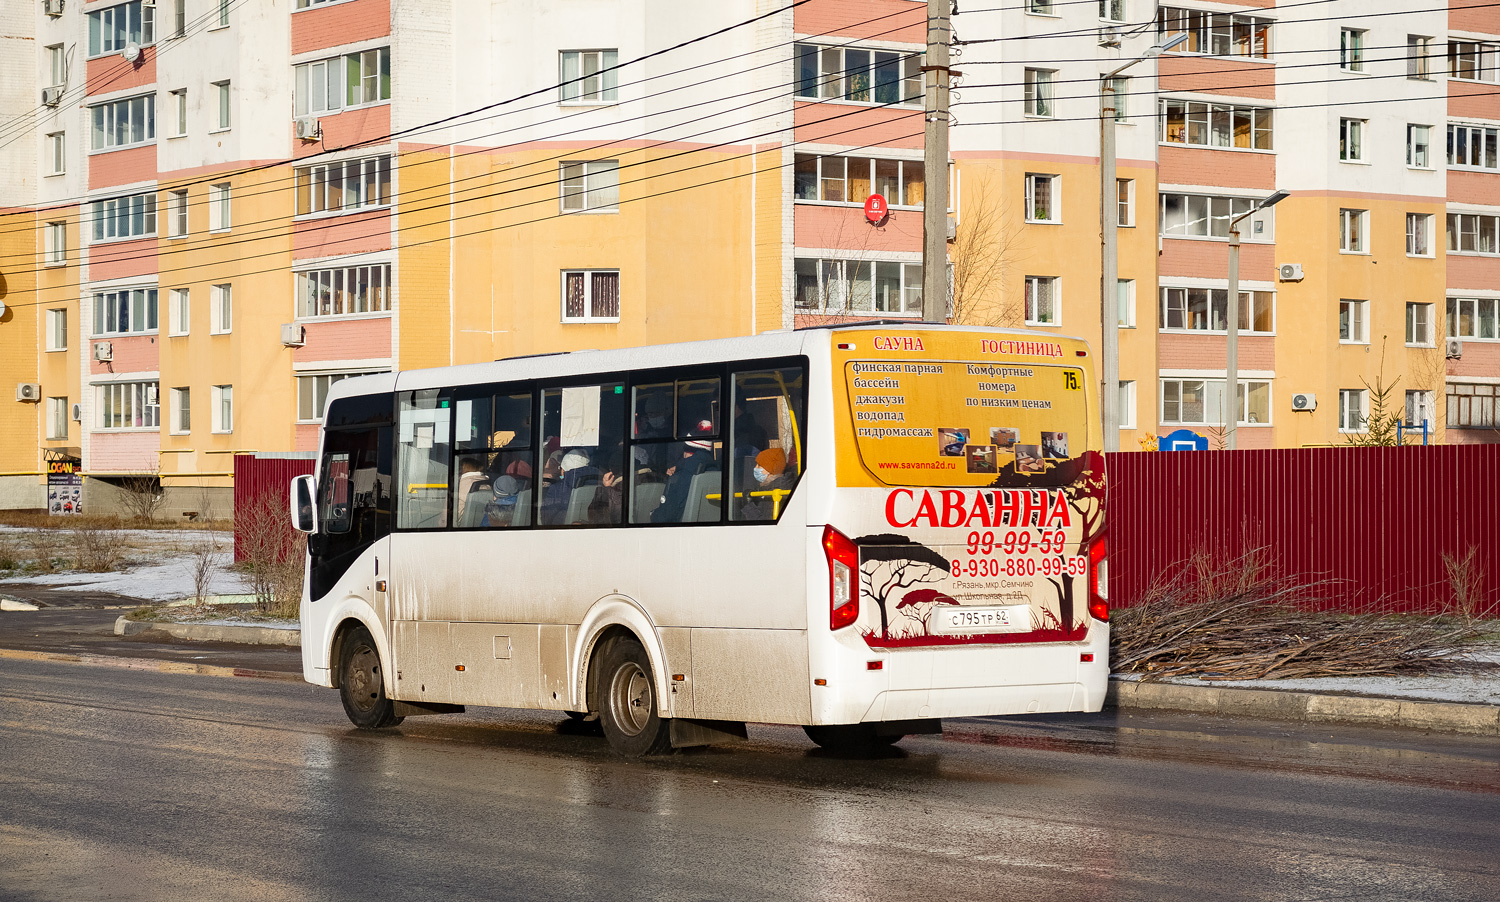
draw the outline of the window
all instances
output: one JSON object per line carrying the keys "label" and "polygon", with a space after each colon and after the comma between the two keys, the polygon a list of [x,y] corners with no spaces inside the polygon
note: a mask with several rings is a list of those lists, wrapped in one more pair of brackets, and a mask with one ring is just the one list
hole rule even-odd
{"label": "window", "polygon": [[[1162,193],[1161,198],[1161,223],[1162,235],[1168,237],[1199,237],[1228,238],[1231,220],[1252,212],[1255,202],[1252,198],[1211,196]],[[1254,231],[1252,240],[1271,241],[1273,213],[1269,208],[1257,214],[1257,219],[1268,223],[1265,233]]]}
{"label": "window", "polygon": [[1117,279],[1118,321],[1118,326],[1131,328],[1135,327],[1135,280]]}
{"label": "window", "polygon": [[210,294],[210,334],[225,334],[232,331],[233,316],[232,299],[232,284],[218,284],[211,286]]}
{"label": "window", "polygon": [[1162,125],[1161,142],[1199,146],[1262,150],[1273,150],[1273,110],[1257,107],[1165,99],[1159,105]]}
{"label": "window", "polygon": [[1114,22],[1125,22],[1125,0],[1099,0],[1099,19]]}
{"label": "window", "polygon": [[1447,213],[1447,248],[1448,252],[1487,254],[1491,255],[1500,253],[1500,242],[1497,242],[1497,234],[1500,234],[1500,217],[1491,215],[1452,213]]}
{"label": "window", "polygon": [[1136,381],[1122,381],[1118,383],[1118,413],[1119,429],[1132,429],[1136,427]]}
{"label": "window", "polygon": [[1055,11],[1054,7],[1053,0],[1028,0],[1027,5],[1027,11],[1032,13],[1048,15],[1054,15]]}
{"label": "window", "polygon": [[1408,428],[1421,429],[1432,429],[1435,424],[1433,392],[1424,390],[1406,390],[1405,395],[1405,415],[1403,421],[1403,425]]}
{"label": "window", "polygon": [[1434,343],[1433,326],[1433,305],[1426,303],[1410,303],[1406,303],[1405,335],[1405,344],[1413,346],[1431,347]]}
{"label": "window", "polygon": [[566,103],[605,103],[614,102],[618,100],[617,77],[618,51],[613,49],[603,50],[567,51],[560,52],[560,100]]}
{"label": "window", "polygon": [[172,434],[188,434],[191,430],[191,392],[189,387],[177,387],[170,390],[170,430]]}
{"label": "window", "polygon": [[158,292],[156,288],[138,288],[99,292],[93,294],[94,318],[93,333],[98,336],[120,334],[155,332],[158,328]]}
{"label": "window", "polygon": [[1446,426],[1451,427],[1482,427],[1493,428],[1496,424],[1496,399],[1498,386],[1491,384],[1470,384],[1449,382],[1446,388]]}
{"label": "window", "polygon": [[1365,66],[1364,30],[1344,28],[1340,33],[1340,68],[1346,71],[1357,72],[1363,71]]}
{"label": "window", "polygon": [[1340,122],[1339,145],[1339,160],[1347,162],[1364,162],[1363,145],[1363,132],[1367,120],[1342,118]]}
{"label": "window", "polygon": [[1054,116],[1053,103],[1053,88],[1054,70],[1026,68],[1024,72],[1024,112],[1026,116],[1049,118]]}
{"label": "window", "polygon": [[840,47],[821,47],[810,44],[796,44],[797,97],[810,100],[840,100],[888,105],[895,104],[922,105],[924,98],[922,68],[923,54]]}
{"label": "window", "polygon": [[1495,82],[1500,76],[1500,64],[1497,64],[1497,54],[1500,54],[1500,45],[1481,42],[1449,40],[1448,48],[1449,74],[1451,78],[1476,81]]}
{"label": "window", "polygon": [[169,334],[175,336],[184,336],[189,334],[191,321],[190,310],[190,288],[172,288],[169,293]]}
{"label": "window", "polygon": [[1339,432],[1366,432],[1368,421],[1368,392],[1364,389],[1340,389],[1339,394]]}
{"label": "window", "polygon": [[1055,223],[1060,221],[1060,212],[1056,188],[1058,183],[1058,177],[1051,175],[1027,174],[1025,184],[1025,217],[1028,222],[1050,222]]}
{"label": "window", "polygon": [[67,309],[63,308],[46,310],[46,351],[59,351],[66,350],[68,345]]}
{"label": "window", "polygon": [[145,143],[155,138],[155,95],[144,95],[90,106],[92,127],[91,149],[100,150],[133,146]]}
{"label": "window", "polygon": [[67,222],[50,222],[45,225],[44,242],[44,256],[45,264],[49,266],[61,266],[67,264]]}
{"label": "window", "polygon": [[1264,381],[1242,381],[1237,384],[1237,399],[1238,413],[1237,425],[1269,425],[1271,421],[1271,383]]}
{"label": "window", "polygon": [[794,262],[796,284],[795,303],[798,312],[854,313],[875,312],[898,314],[920,314],[922,306],[922,266],[918,264],[896,262],[798,258]]}
{"label": "window", "polygon": [[1497,158],[1497,148],[1500,144],[1500,129],[1492,127],[1457,125],[1451,123],[1447,128],[1447,161],[1450,166],[1490,169],[1500,168],[1500,162]]}
{"label": "window", "polygon": [[1268,58],[1270,54],[1272,20],[1253,16],[1232,14],[1216,14],[1195,10],[1167,7],[1162,7],[1158,12],[1157,20],[1158,34],[1163,39],[1180,34],[1188,34],[1188,40],[1173,52],[1261,58]]}
{"label": "window", "polygon": [[128,2],[87,13],[89,32],[89,56],[95,56],[122,51],[130,44],[144,46],[154,44],[154,25],[155,3],[145,3],[140,0]]}
{"label": "window", "polygon": [[1430,127],[1426,125],[1407,124],[1407,137],[1406,159],[1407,165],[1416,168],[1431,168],[1429,149],[1429,141]]}
{"label": "window", "polygon": [[159,428],[158,382],[120,382],[95,385],[97,417],[96,424],[99,429]]}
{"label": "window", "polygon": [[618,322],[620,315],[619,272],[615,270],[607,271],[581,270],[563,272],[562,322]]}
{"label": "window", "polygon": [[1029,325],[1059,325],[1058,279],[1054,277],[1027,276],[1025,282],[1025,322]]}
{"label": "window", "polygon": [[882,195],[890,206],[921,208],[925,196],[924,165],[921,161],[797,154],[795,159],[794,174],[794,198],[799,201],[862,204],[870,194]]}
{"label": "window", "polygon": [[64,131],[46,134],[47,153],[46,162],[48,175],[60,175],[66,172],[66,135]]}
{"label": "window", "polygon": [[1113,105],[1115,122],[1124,122],[1128,120],[1129,78],[1121,76],[1105,79],[1105,87],[1109,92],[1109,98]]}
{"label": "window", "polygon": [[170,92],[171,102],[175,118],[173,137],[187,136],[188,129],[187,90],[183,88]]}
{"label": "window", "polygon": [[323,420],[329,390],[331,386],[344,379],[365,374],[362,372],[330,373],[312,375],[300,375],[296,377],[298,396],[298,422],[317,422]]}
{"label": "window", "polygon": [[186,236],[188,232],[188,188],[168,191],[167,208],[168,236],[173,238]]}
{"label": "window", "polygon": [[68,397],[48,397],[47,402],[46,425],[46,440],[64,440],[68,438],[68,426],[70,415]]}
{"label": "window", "polygon": [[345,106],[355,106],[389,100],[391,96],[390,73],[390,48],[378,48],[345,55]]}
{"label": "window", "polygon": [[233,385],[214,385],[211,390],[212,407],[211,412],[211,430],[215,433],[229,433],[233,431]]}
{"label": "window", "polygon": [[1123,227],[1131,227],[1135,226],[1134,207],[1134,180],[1128,179],[1117,179],[1117,223]]}
{"label": "window", "polygon": [[67,65],[66,48],[62,43],[44,47],[47,64],[48,78],[47,85],[61,87],[67,84]]}
{"label": "window", "polygon": [[94,241],[152,236],[156,234],[156,194],[147,193],[94,201],[90,205],[90,218],[92,222],[92,236]]}
{"label": "window", "polygon": [[1427,36],[1407,35],[1407,78],[1415,80],[1431,80],[1431,67],[1430,62],[1432,51],[1432,38]]}
{"label": "window", "polygon": [[[1160,328],[1164,330],[1227,331],[1228,311],[1228,289],[1162,287]],[[1238,307],[1238,332],[1269,334],[1274,333],[1274,293],[1265,291],[1247,291],[1241,290]]]}
{"label": "window", "polygon": [[229,16],[230,0],[217,0],[217,27],[227,27],[229,24]]}
{"label": "window", "polygon": [[231,227],[231,183],[215,183],[210,186],[209,193],[209,215],[210,231],[228,231]]}
{"label": "window", "polygon": [[304,271],[295,274],[297,285],[297,317],[341,316],[386,312],[391,310],[391,264],[376,264]]}
{"label": "window", "polygon": [[230,107],[230,81],[212,82],[217,101],[217,114],[215,130],[225,130],[231,128]]}
{"label": "window", "polygon": [[177,38],[185,37],[186,33],[186,0],[173,0],[173,15],[174,19],[173,24],[172,37]]}
{"label": "window", "polygon": [[563,212],[617,211],[619,202],[619,163],[615,160],[582,162],[564,162],[559,165],[561,189],[561,208]]}
{"label": "window", "polygon": [[296,214],[337,213],[390,204],[390,159],[388,155],[302,167],[295,169],[296,197]]}
{"label": "window", "polygon": [[1447,298],[1448,337],[1479,339],[1494,339],[1500,336],[1500,329],[1497,329],[1497,300],[1492,298]]}
{"label": "window", "polygon": [[1408,256],[1418,256],[1425,257],[1434,255],[1430,235],[1432,218],[1430,214],[1406,213],[1406,252]]}
{"label": "window", "polygon": [[296,0],[294,9],[299,10],[334,2],[340,2],[340,0]]}
{"label": "window", "polygon": [[301,116],[339,110],[345,107],[388,101],[391,97],[390,70],[390,47],[383,47],[343,55],[294,66],[294,115]]}
{"label": "window", "polygon": [[[1161,423],[1176,425],[1212,425],[1225,423],[1225,414],[1222,402],[1225,389],[1225,379],[1162,379],[1161,384]],[[1240,380],[1236,387],[1237,425],[1246,426],[1267,425],[1271,424],[1271,382],[1258,380]]]}
{"label": "window", "polygon": [[1367,244],[1366,239],[1366,227],[1368,216],[1368,212],[1364,210],[1340,209],[1340,248],[1342,252],[1357,253],[1365,253]]}
{"label": "window", "polygon": [[1343,343],[1368,343],[1367,301],[1343,299],[1339,303],[1339,340]]}

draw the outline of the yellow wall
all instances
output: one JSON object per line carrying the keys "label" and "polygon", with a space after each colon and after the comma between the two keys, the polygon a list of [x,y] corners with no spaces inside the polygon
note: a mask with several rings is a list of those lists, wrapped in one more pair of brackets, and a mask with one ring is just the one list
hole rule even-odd
{"label": "yellow wall", "polygon": [[[7,215],[0,216],[0,303],[5,304],[5,312],[0,317],[0,473],[37,472],[40,468],[39,438],[44,427],[45,403],[25,403],[14,401],[17,382],[40,382],[36,350],[41,337],[39,309],[36,304],[37,271],[41,246],[39,217],[30,212],[1,211]],[[43,385],[44,397],[51,389],[49,385]]]}

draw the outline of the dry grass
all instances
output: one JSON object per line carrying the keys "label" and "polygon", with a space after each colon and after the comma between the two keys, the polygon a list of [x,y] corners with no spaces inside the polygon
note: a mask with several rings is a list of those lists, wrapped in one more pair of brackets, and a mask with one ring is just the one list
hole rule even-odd
{"label": "dry grass", "polygon": [[183,519],[177,521],[163,520],[145,520],[115,515],[99,515],[53,516],[44,512],[0,511],[0,526],[45,530],[68,530],[80,528],[177,530],[188,529],[226,529],[229,523],[200,519],[191,521]]}
{"label": "dry grass", "polygon": [[236,538],[240,567],[247,575],[260,612],[267,615],[289,618],[298,618],[303,585],[304,560],[306,551],[305,538],[291,528],[282,499],[275,493],[265,492],[237,512],[238,529]]}
{"label": "dry grass", "polygon": [[1191,676],[1206,680],[1228,680],[1417,674],[1451,668],[1460,654],[1487,639],[1487,626],[1455,604],[1451,613],[1438,616],[1346,615],[1314,610],[1337,585],[1332,581],[1299,582],[1281,575],[1266,547],[1254,547],[1242,554],[1214,556],[1199,550],[1179,572],[1154,584],[1139,602],[1114,612],[1111,657],[1115,671],[1141,674],[1144,679]]}
{"label": "dry grass", "polygon": [[118,569],[124,562],[124,549],[115,531],[95,526],[83,526],[71,529],[72,549],[76,557],[77,569],[93,572],[110,572]]}

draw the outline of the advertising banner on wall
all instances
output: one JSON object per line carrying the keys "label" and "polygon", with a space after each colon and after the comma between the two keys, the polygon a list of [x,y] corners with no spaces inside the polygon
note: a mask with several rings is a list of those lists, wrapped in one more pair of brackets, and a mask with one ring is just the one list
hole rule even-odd
{"label": "advertising banner on wall", "polygon": [[83,478],[79,460],[50,460],[47,465],[48,508],[49,514],[57,516],[75,515],[82,512],[81,497]]}

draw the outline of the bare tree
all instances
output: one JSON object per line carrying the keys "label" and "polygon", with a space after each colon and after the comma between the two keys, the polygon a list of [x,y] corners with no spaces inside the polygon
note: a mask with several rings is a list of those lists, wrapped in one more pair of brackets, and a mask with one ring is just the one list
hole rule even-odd
{"label": "bare tree", "polygon": [[287,617],[296,617],[301,598],[305,548],[304,539],[290,527],[285,509],[278,494],[274,492],[262,492],[236,513],[236,538],[239,566],[246,574],[259,609],[264,613]]}
{"label": "bare tree", "polygon": [[1004,297],[1003,287],[1011,268],[1021,226],[1007,220],[1000,194],[989,176],[981,178],[962,206],[962,217],[950,246],[951,268],[951,321],[958,324],[1018,328],[1024,324],[1024,308]]}
{"label": "bare tree", "polygon": [[193,585],[195,603],[199,606],[206,604],[213,579],[219,568],[217,557],[219,550],[219,540],[212,529],[203,529],[195,532],[191,540],[187,564]]}
{"label": "bare tree", "polygon": [[158,468],[129,474],[120,480],[120,487],[124,492],[122,504],[133,519],[154,521],[165,501],[165,497]]}

